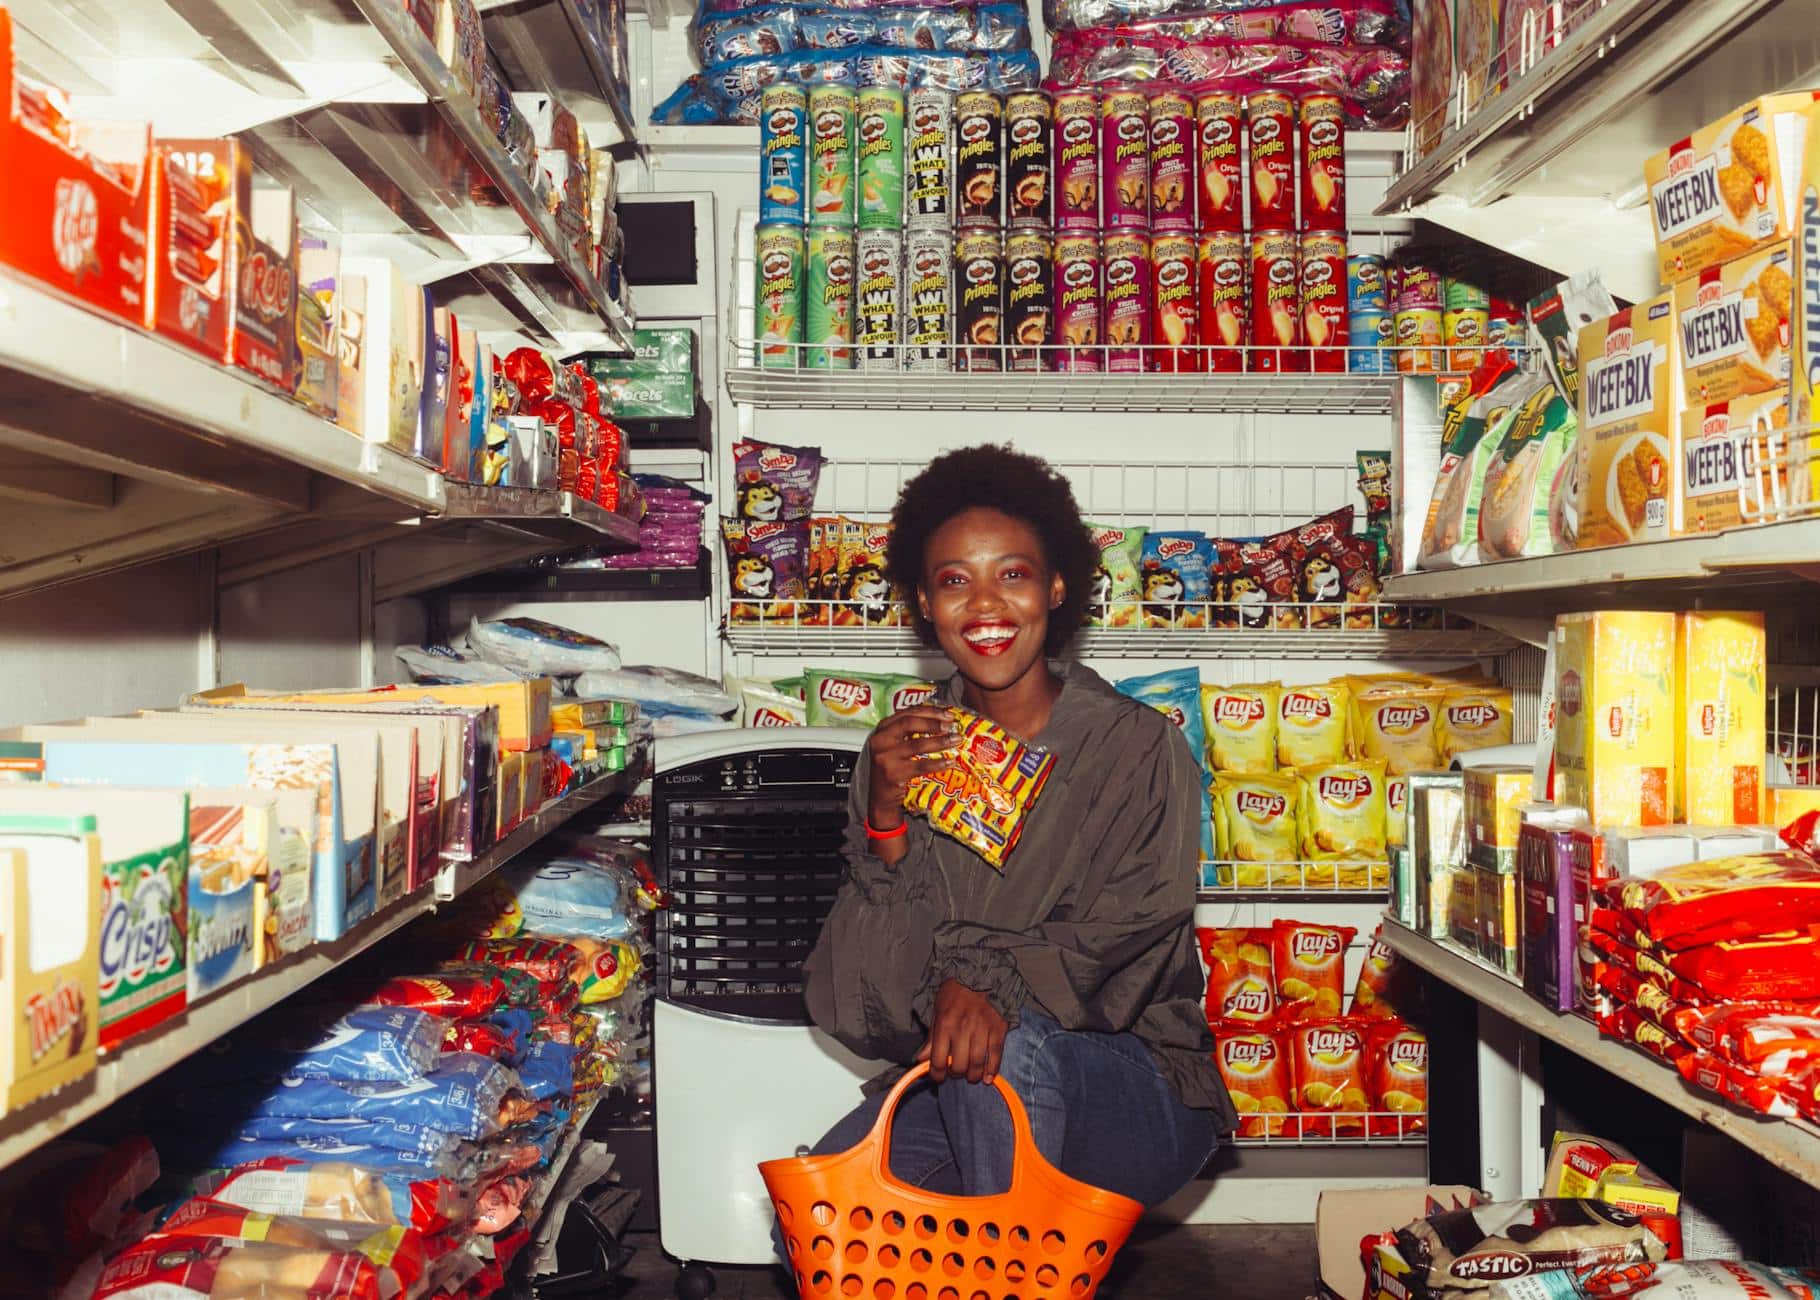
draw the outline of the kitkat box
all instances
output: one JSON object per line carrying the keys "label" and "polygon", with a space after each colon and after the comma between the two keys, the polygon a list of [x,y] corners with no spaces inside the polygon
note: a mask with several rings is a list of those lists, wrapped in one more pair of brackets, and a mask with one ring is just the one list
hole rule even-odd
{"label": "kitkat box", "polygon": [[0,126],[0,173],[6,177],[5,200],[0,205],[0,261],[88,305],[138,324],[144,320],[150,199],[150,129],[144,124],[72,122],[66,112],[62,91],[23,78],[15,63],[11,15],[0,7],[0,87],[7,94]]}
{"label": "kitkat box", "polygon": [[232,292],[233,174],[230,159],[237,146],[229,140],[166,140],[155,141],[153,152],[153,194],[146,327],[218,361],[228,361],[228,335]]}

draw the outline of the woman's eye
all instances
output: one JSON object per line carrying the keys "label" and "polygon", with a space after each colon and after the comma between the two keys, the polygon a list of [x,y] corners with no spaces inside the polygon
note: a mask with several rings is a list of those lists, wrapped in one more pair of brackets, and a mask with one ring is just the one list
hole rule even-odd
{"label": "woman's eye", "polygon": [[965,580],[963,576],[955,573],[944,575],[938,580],[942,586],[957,586],[963,584]]}
{"label": "woman's eye", "polygon": [[1012,568],[1004,572],[1003,577],[1009,581],[1021,580],[1028,577],[1028,571],[1021,568]]}

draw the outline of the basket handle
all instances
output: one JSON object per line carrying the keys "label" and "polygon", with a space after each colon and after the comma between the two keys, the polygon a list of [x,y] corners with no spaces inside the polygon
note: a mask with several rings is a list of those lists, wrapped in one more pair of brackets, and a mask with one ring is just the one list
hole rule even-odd
{"label": "basket handle", "polygon": [[[891,1174],[888,1163],[891,1131],[895,1113],[903,1095],[929,1071],[929,1062],[921,1062],[910,1068],[888,1094],[873,1128],[862,1142],[869,1146],[877,1177],[882,1184],[897,1190],[914,1192],[918,1189],[906,1187]],[[992,1081],[1005,1101],[1013,1128],[1013,1148],[1010,1192],[1018,1192],[1029,1161],[1042,1159],[1034,1141],[1026,1111],[1019,1097],[1000,1073]]]}

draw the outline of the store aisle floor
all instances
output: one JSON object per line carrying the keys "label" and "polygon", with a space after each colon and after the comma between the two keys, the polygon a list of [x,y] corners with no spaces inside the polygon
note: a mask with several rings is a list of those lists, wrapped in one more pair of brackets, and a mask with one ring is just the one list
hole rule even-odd
{"label": "store aisle floor", "polygon": [[[1144,1229],[1126,1249],[1115,1272],[1116,1300],[1202,1300],[1212,1294],[1243,1296],[1250,1300],[1302,1300],[1313,1291],[1314,1239],[1312,1224],[1286,1225],[1218,1225]],[[639,1250],[628,1271],[629,1289],[620,1292],[619,1300],[669,1300],[677,1266],[662,1255],[654,1235],[640,1234],[630,1240]],[[795,1300],[778,1283],[777,1275],[765,1269],[717,1269],[716,1300]]]}

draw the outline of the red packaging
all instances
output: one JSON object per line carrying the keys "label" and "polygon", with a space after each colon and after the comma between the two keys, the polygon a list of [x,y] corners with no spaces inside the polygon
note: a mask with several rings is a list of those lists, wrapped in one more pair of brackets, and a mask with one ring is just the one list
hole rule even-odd
{"label": "red packaging", "polygon": [[297,233],[293,195],[287,187],[255,187],[249,152],[235,144],[230,163],[234,177],[234,246],[230,349],[233,363],[288,395],[296,389],[299,361],[296,321],[296,271]]}
{"label": "red packaging", "polygon": [[1145,358],[1151,341],[1152,289],[1149,239],[1138,232],[1110,232],[1104,240],[1105,268],[1105,331],[1109,347],[1107,369],[1114,373],[1139,373],[1145,369]]}
{"label": "red packaging", "polygon": [[490,1021],[475,1020],[450,1023],[440,1050],[444,1052],[473,1052],[493,1059],[504,1060],[513,1056],[521,1048],[518,1036]]}
{"label": "red packaging", "polygon": [[1308,347],[1308,367],[1317,373],[1340,373],[1346,371],[1346,347],[1349,336],[1349,308],[1347,298],[1346,244],[1343,235],[1321,232],[1304,233],[1300,242],[1300,282],[1302,331]]}
{"label": "red packaging", "polygon": [[361,1005],[410,1007],[453,1019],[472,1019],[485,1016],[499,1006],[506,993],[504,982],[492,976],[473,973],[442,972],[437,974],[397,976],[359,996]]}
{"label": "red packaging", "polygon": [[1791,1095],[1793,1087],[1781,1081],[1766,1079],[1734,1063],[1703,1052],[1690,1052],[1675,1060],[1676,1068],[1688,1082],[1766,1116],[1774,1118],[1794,1118],[1799,1111]]}
{"label": "red packaging", "polygon": [[1101,180],[1104,190],[1104,227],[1108,230],[1148,230],[1150,222],[1148,101],[1142,90],[1108,90],[1101,104]]}
{"label": "red packaging", "polygon": [[1355,984],[1351,1010],[1354,1015],[1373,1020],[1397,1018],[1399,1011],[1398,1007],[1401,959],[1383,939],[1381,924],[1371,940]]}
{"label": "red packaging", "polygon": [[1054,253],[1054,280],[1057,315],[1055,338],[1058,348],[1052,355],[1054,367],[1059,371],[1096,372],[1102,368],[1103,267],[1100,242],[1096,235],[1063,233],[1056,238]]}
{"label": "red packaging", "polygon": [[1242,234],[1221,232],[1202,236],[1197,245],[1200,334],[1207,348],[1206,370],[1217,372],[1237,372],[1244,369],[1248,334],[1246,289],[1248,277],[1247,252]]}
{"label": "red packaging", "polygon": [[1272,931],[1268,928],[1197,928],[1196,934],[1207,969],[1206,1011],[1210,1024],[1224,1020],[1254,1024],[1269,1021],[1275,1016],[1276,1000],[1271,957]]}
{"label": "red packaging", "polygon": [[1299,300],[1299,245],[1296,235],[1286,230],[1260,230],[1253,235],[1251,250],[1251,344],[1248,368],[1261,373],[1296,370],[1298,353],[1279,349],[1296,349],[1301,343]]}
{"label": "red packaging", "polygon": [[1303,231],[1344,231],[1346,227],[1344,138],[1344,107],[1340,96],[1324,93],[1310,93],[1301,97],[1298,106],[1301,179],[1301,218]]}
{"label": "red packaging", "polygon": [[1602,1033],[1641,1048],[1673,1064],[1693,1055],[1693,1049],[1631,1007],[1617,1003],[1600,1015],[1597,1022]]}
{"label": "red packaging", "polygon": [[1607,890],[1616,904],[1657,943],[1672,950],[1728,940],[1748,940],[1778,932],[1820,924],[1820,864],[1802,854],[1781,852],[1715,859],[1672,867],[1649,879],[1624,879]]}
{"label": "red packaging", "polygon": [[152,264],[148,279],[146,326],[219,362],[228,359],[230,233],[232,228],[233,185],[226,155],[237,147],[232,141],[164,141],[154,143],[151,256]]}
{"label": "red packaging", "polygon": [[1786,1077],[1804,1072],[1820,1061],[1820,1020],[1811,1003],[1802,1011],[1779,1011],[1774,1004],[1743,1003],[1705,1010],[1686,1035],[1690,1042],[1763,1075]]}
{"label": "red packaging", "polygon": [[1215,1026],[1215,1059],[1226,1087],[1239,1116],[1238,1137],[1294,1137],[1300,1135],[1300,1120],[1288,1114],[1293,1090],[1289,1056],[1283,1036],[1264,1024],[1229,1022]]}
{"label": "red packaging", "polygon": [[1198,141],[1199,200],[1198,227],[1202,233],[1225,232],[1240,234],[1244,229],[1244,184],[1241,152],[1242,112],[1240,96],[1226,92],[1214,92],[1201,95],[1195,103]]}
{"label": "red packaging", "polygon": [[1054,154],[1056,170],[1055,203],[1056,224],[1059,230],[1099,230],[1099,97],[1093,90],[1080,89],[1057,92],[1054,101]]}
{"label": "red packaging", "polygon": [[1195,229],[1196,169],[1199,154],[1195,128],[1195,105],[1190,95],[1170,87],[1152,92],[1149,105],[1149,186],[1151,198],[1151,228],[1157,232],[1189,233]]}
{"label": "red packaging", "polygon": [[215,1237],[198,1236],[169,1239],[154,1237],[136,1242],[106,1264],[93,1293],[97,1300],[111,1300],[115,1297],[244,1295],[243,1282],[252,1276],[288,1278],[285,1293],[306,1300],[383,1300],[397,1293],[400,1284],[394,1275],[354,1249],[335,1250]]}
{"label": "red packaging", "polygon": [[1249,197],[1250,226],[1255,232],[1294,230],[1296,224],[1294,174],[1294,103],[1288,95],[1272,91],[1257,91],[1249,95],[1245,111],[1250,148]]}
{"label": "red packaging", "polygon": [[1154,311],[1152,368],[1164,372],[1200,372],[1206,369],[1206,352],[1201,346],[1198,310],[1196,250],[1194,237],[1186,234],[1159,235],[1153,242],[1152,255],[1154,291]]}
{"label": "red packaging", "polygon": [[1005,247],[1006,277],[1006,335],[1010,345],[1005,368],[1017,372],[1035,372],[1045,369],[1048,357],[1045,348],[1051,342],[1055,309],[1053,287],[1053,247],[1047,232],[1019,229],[1008,236]]}
{"label": "red packaging", "polygon": [[599,461],[591,458],[582,458],[578,464],[575,490],[575,494],[587,500],[594,500],[599,492],[601,475]]}
{"label": "red packaging", "polygon": [[1276,986],[1279,1018],[1285,1022],[1338,1016],[1343,1001],[1345,950],[1357,933],[1353,927],[1319,925],[1300,921],[1278,920],[1272,926],[1272,965]]}
{"label": "red packaging", "polygon": [[1334,1018],[1296,1025],[1284,1032],[1290,1049],[1293,1085],[1292,1106],[1300,1113],[1304,1137],[1364,1137],[1367,1123],[1364,1114],[1371,1106],[1367,1083],[1368,1068],[1364,1023],[1348,1018]]}
{"label": "red packaging", "polygon": [[1425,1131],[1428,1096],[1428,1044],[1425,1034],[1395,1019],[1374,1023],[1367,1031],[1368,1094],[1373,1110],[1399,1116],[1392,1119],[1389,1114],[1369,1121],[1373,1137],[1400,1137]]}

